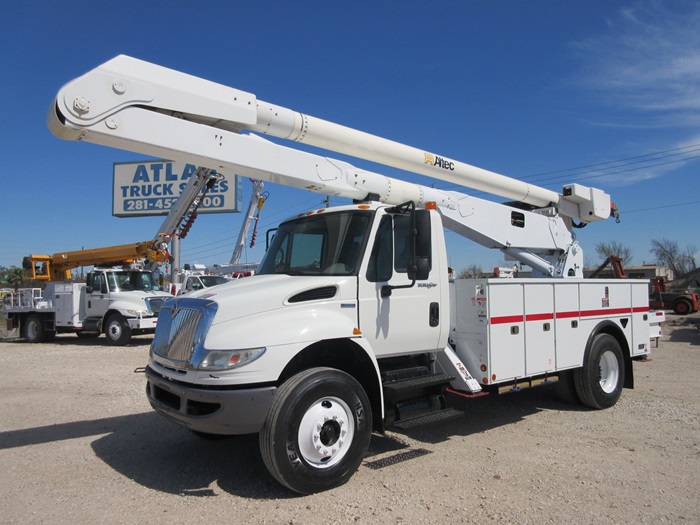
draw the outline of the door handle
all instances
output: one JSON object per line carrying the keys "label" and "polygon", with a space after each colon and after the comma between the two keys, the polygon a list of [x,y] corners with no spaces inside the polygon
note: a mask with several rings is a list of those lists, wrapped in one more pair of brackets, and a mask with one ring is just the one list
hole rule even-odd
{"label": "door handle", "polygon": [[430,327],[437,327],[439,324],[439,302],[431,302],[429,310],[429,323]]}

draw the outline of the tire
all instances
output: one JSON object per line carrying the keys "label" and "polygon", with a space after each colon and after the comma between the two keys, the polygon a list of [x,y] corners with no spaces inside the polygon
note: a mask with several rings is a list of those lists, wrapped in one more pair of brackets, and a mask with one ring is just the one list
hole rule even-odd
{"label": "tire", "polygon": [[30,314],[26,319],[24,329],[24,334],[28,343],[37,343],[44,342],[46,338],[46,331],[44,325],[43,318],[37,314]]}
{"label": "tire", "polygon": [[623,355],[618,341],[612,336],[608,334],[599,334],[594,337],[590,348],[585,357],[583,367],[576,369],[573,374],[577,393],[582,403],[590,408],[599,409],[604,409],[615,405],[621,394],[624,383],[625,368]]}
{"label": "tire", "polygon": [[561,401],[571,404],[580,404],[581,402],[576,389],[573,370],[564,370],[560,372],[558,381],[554,383],[554,388],[555,392]]}
{"label": "tire", "polygon": [[125,318],[121,314],[115,313],[108,318],[105,327],[105,336],[106,334],[108,344],[112,346],[123,346],[129,343],[131,339],[132,332]]}
{"label": "tire", "polygon": [[678,315],[687,315],[691,313],[692,309],[692,305],[687,300],[681,299],[673,303],[672,308],[674,313]]}
{"label": "tire", "polygon": [[351,376],[341,371],[329,368],[314,368],[299,373],[281,385],[277,391],[259,436],[261,455],[266,466],[275,479],[293,491],[303,494],[310,494],[330,489],[346,483],[359,467],[369,444],[371,433],[371,407],[366,394],[360,384]]}

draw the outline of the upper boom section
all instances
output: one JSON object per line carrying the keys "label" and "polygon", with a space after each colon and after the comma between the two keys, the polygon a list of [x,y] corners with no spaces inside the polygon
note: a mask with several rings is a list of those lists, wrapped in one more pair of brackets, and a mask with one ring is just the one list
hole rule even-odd
{"label": "upper boom section", "polygon": [[[583,222],[590,222],[607,218],[610,214],[610,197],[600,190],[575,184],[566,186],[562,194],[438,155],[258,100],[254,95],[123,55],[115,58],[63,87],[49,115],[49,126],[58,137],[91,141],[90,134],[107,134],[113,137],[112,141],[92,140],[103,144],[172,158],[168,152],[147,138],[140,139],[137,130],[122,130],[130,108],[148,108],[156,112],[217,129],[238,133],[245,130],[297,141],[483,191],[539,207],[556,207],[561,214]],[[250,176],[328,194],[356,198],[374,192],[375,186],[381,186],[386,194],[392,191],[407,200],[436,200],[441,207],[451,205],[443,198],[427,198],[426,188],[392,179],[388,190],[384,180],[379,184],[373,179],[360,189],[366,181],[334,180],[339,161],[330,161],[330,166],[317,166],[314,175],[321,183],[305,180],[306,174],[282,177],[263,174],[275,172],[262,167],[262,163],[256,160],[245,173]],[[195,151],[185,141],[177,150],[190,159],[194,156],[215,160],[220,158],[215,154],[204,154],[202,149]],[[216,168],[223,164],[199,161],[199,165]],[[148,147],[138,149],[133,146],[139,141]],[[225,144],[221,138],[218,146],[222,148]]]}

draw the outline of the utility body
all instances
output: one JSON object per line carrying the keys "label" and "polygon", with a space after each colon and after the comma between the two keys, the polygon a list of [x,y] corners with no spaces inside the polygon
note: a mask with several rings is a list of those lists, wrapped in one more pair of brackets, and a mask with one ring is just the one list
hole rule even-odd
{"label": "utility body", "polygon": [[[201,435],[259,433],[262,458],[273,477],[297,493],[312,493],[344,484],[359,467],[373,431],[450,416],[449,395],[472,397],[553,382],[561,398],[599,409],[615,405],[623,387],[633,387],[633,359],[644,359],[650,352],[650,326],[647,281],[583,279],[583,253],[574,236],[575,226],[606,219],[616,211],[607,193],[572,183],[556,193],[450,159],[260,101],[253,95],[121,55],[63,87],[49,115],[49,126],[58,137],[97,143],[188,162],[353,200],[349,205],[312,211],[281,223],[255,276],[165,302],[162,307],[146,373],[148,399],[158,412]],[[445,227],[532,268],[533,278],[449,280]],[[271,143],[256,134],[271,134],[500,195],[515,202],[502,204],[398,180],[336,160]]]}

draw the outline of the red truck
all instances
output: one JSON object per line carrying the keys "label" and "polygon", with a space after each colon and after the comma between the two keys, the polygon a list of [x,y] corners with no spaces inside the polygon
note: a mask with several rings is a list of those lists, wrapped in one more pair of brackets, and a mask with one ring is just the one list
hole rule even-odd
{"label": "red truck", "polygon": [[691,292],[676,292],[668,291],[666,285],[665,277],[656,277],[652,279],[651,284],[649,304],[651,309],[670,309],[678,315],[687,315],[696,312],[700,309],[700,299],[697,293]]}

